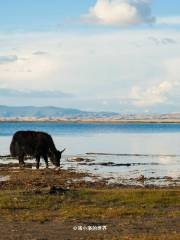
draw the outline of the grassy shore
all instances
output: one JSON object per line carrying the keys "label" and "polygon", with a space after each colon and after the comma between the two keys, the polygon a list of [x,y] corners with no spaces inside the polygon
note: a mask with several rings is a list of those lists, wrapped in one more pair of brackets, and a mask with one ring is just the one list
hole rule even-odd
{"label": "grassy shore", "polygon": [[[125,186],[119,185],[109,186],[103,181],[93,182],[87,182],[83,180],[87,174],[74,172],[63,170],[58,171],[50,170],[30,170],[32,169],[20,170],[1,166],[0,171],[0,176],[9,176],[9,181],[0,182],[0,235],[4,234],[5,239],[61,239],[79,239],[173,239],[180,239],[179,223],[180,217],[180,188],[145,188]],[[106,226],[106,230],[87,231],[73,230],[73,228],[80,226],[86,227],[91,226],[99,227]],[[11,238],[13,233],[14,238]]]}

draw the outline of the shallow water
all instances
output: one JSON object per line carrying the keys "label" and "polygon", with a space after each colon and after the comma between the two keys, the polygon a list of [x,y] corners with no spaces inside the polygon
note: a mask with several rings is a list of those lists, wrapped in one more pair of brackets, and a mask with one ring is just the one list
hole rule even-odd
{"label": "shallow water", "polygon": [[[115,181],[126,181],[126,179],[137,178],[141,175],[143,175],[147,178],[146,183],[149,184],[172,184],[172,181],[165,179],[166,176],[171,177],[176,181],[176,185],[180,177],[180,124],[116,124],[107,123],[103,124],[91,123],[0,123],[0,155],[4,155],[9,154],[9,145],[13,134],[18,130],[28,130],[32,129],[49,132],[53,136],[55,143],[59,149],[66,147],[68,151],[63,155],[62,164],[63,168],[74,168],[81,171],[84,170],[100,176],[111,177],[115,177]],[[93,160],[96,165],[81,164],[74,161],[66,161],[75,156],[79,156]],[[99,164],[111,162],[115,164],[129,164],[129,166],[103,166]],[[101,154],[95,154],[85,155],[88,153],[108,153],[107,155]]]}

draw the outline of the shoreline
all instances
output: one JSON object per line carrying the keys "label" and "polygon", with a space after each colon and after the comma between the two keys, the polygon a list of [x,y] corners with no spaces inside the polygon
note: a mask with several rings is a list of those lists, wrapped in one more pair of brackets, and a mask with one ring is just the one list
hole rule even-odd
{"label": "shoreline", "polygon": [[[17,163],[9,161],[8,162],[4,162],[0,161],[0,189],[3,190],[24,188],[29,190],[29,187],[27,183],[27,177],[32,180],[35,176],[39,175],[40,186],[42,183],[42,188],[46,183],[46,187],[55,185],[60,185],[67,189],[71,188],[75,189],[81,188],[102,189],[106,190],[111,189],[144,189],[155,190],[168,189],[166,190],[175,189],[180,189],[180,185],[178,184],[178,180],[176,180],[171,177],[166,176],[162,178],[147,178],[142,175],[136,178],[132,178],[127,182],[122,182],[116,181],[115,177],[101,176],[90,172],[85,170],[83,171],[78,169],[72,168],[63,168],[57,169],[50,167],[47,170],[45,167],[41,167],[37,170],[35,167],[35,162],[26,162],[24,167],[20,168],[17,160]],[[160,185],[162,184],[145,184],[145,180],[146,181],[151,179],[164,179],[175,183],[174,185],[168,184]],[[42,180],[44,177],[44,173],[50,174],[52,178],[44,179],[44,183]],[[31,186],[36,187],[36,182],[31,182]],[[31,172],[30,177],[28,172]]]}
{"label": "shoreline", "polygon": [[[76,157],[67,158],[66,155],[66,161],[61,164],[61,168],[59,170],[55,168],[50,163],[49,169],[56,172],[60,170],[68,173],[72,172],[77,174],[73,181],[73,179],[71,179],[74,184],[77,183],[83,182],[84,187],[92,184],[95,186],[100,185],[106,188],[145,188],[152,189],[156,188],[156,189],[180,187],[180,177],[173,177],[169,175],[157,176],[159,175],[153,176],[146,176],[141,174],[141,172],[135,176],[127,177],[123,176],[119,176],[114,173],[114,175],[109,173],[105,171],[103,175],[96,171],[92,172],[88,167],[96,166],[97,171],[99,167],[129,167],[134,164],[126,163],[102,162],[98,162],[96,163],[92,160],[88,158]],[[29,170],[36,171],[35,166],[36,168],[35,160],[27,157],[25,160],[25,168],[19,168],[19,164],[17,159],[13,158],[9,155],[5,156],[0,156],[0,183],[1,181],[1,177],[5,176],[6,177],[10,175],[6,173],[11,169],[16,169],[16,171]],[[46,170],[44,165],[45,164],[41,163],[40,171]],[[81,170],[81,166],[87,167],[83,169]],[[138,162],[137,165],[141,165]]]}
{"label": "shoreline", "polygon": [[180,123],[180,119],[99,119],[80,119],[76,120],[72,119],[69,120],[65,119],[52,119],[40,118],[42,119],[22,118],[17,119],[15,118],[1,118],[0,121],[0,123],[17,123],[15,122],[22,123],[68,123],[103,123],[101,124],[105,123],[126,124],[130,123],[135,124],[148,124],[155,123],[160,124],[158,123],[171,124],[178,124]]}

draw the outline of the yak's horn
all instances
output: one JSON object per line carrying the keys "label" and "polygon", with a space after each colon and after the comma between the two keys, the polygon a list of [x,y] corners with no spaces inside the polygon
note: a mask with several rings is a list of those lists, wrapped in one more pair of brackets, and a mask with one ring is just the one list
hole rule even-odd
{"label": "yak's horn", "polygon": [[67,149],[65,148],[60,152],[62,153]]}

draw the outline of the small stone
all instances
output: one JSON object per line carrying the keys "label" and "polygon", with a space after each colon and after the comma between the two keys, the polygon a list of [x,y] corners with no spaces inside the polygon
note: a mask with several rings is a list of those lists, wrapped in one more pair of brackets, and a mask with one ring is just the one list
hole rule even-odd
{"label": "small stone", "polygon": [[52,194],[62,194],[66,192],[67,190],[68,189],[64,189],[59,186],[51,186],[49,190],[49,193]]}
{"label": "small stone", "polygon": [[145,180],[145,176],[143,175],[141,175],[141,176],[137,178],[137,181],[144,181]]}

